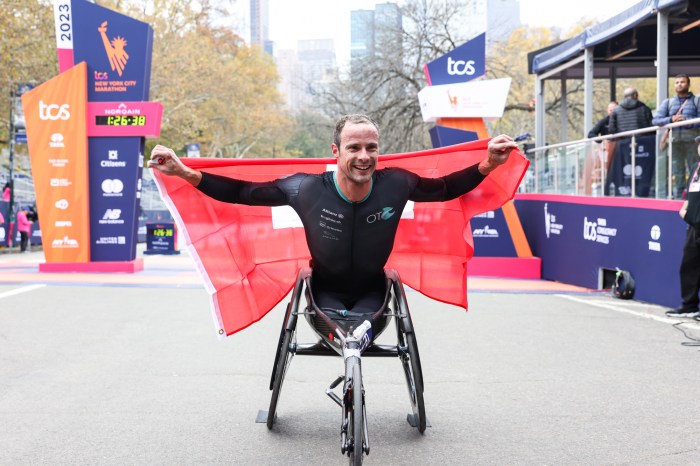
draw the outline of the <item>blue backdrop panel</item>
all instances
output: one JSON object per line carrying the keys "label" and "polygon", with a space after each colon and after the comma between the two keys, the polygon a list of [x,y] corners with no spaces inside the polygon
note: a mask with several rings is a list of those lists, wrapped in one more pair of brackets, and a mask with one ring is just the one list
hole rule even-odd
{"label": "blue backdrop panel", "polygon": [[484,213],[472,218],[470,222],[471,225],[475,248],[474,255],[484,257],[517,257],[517,253],[510,234],[502,209],[498,209]]}
{"label": "blue backdrop panel", "polygon": [[647,201],[648,208],[640,206],[643,201],[611,199],[607,200],[609,205],[595,205],[571,202],[566,199],[575,199],[581,202],[607,202],[568,196],[535,196],[537,200],[527,200],[526,196],[519,196],[516,207],[534,255],[542,258],[542,278],[549,279],[596,289],[600,267],[612,269],[618,267],[631,272],[636,282],[635,299],[667,306],[680,305],[679,269],[686,229],[685,224],[674,209],[678,202],[669,205],[667,201]]}
{"label": "blue backdrop panel", "polygon": [[143,161],[144,139],[136,137],[129,138],[121,137],[112,138],[89,138],[90,218],[91,246],[91,261],[129,261],[134,259],[136,255],[138,209],[141,193],[141,180]]}
{"label": "blue backdrop panel", "polygon": [[430,129],[429,131],[433,148],[443,147],[466,142],[477,140],[478,136],[476,132],[437,125]]}

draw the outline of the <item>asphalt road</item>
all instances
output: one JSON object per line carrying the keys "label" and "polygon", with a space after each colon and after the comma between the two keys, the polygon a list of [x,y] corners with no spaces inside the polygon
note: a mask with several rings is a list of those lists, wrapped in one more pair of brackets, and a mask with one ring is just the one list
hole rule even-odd
{"label": "asphalt road", "polygon": [[[340,410],[323,392],[343,367],[340,358],[294,357],[281,396],[278,422],[272,431],[254,422],[258,409],[267,409],[270,394],[268,386],[282,314],[281,305],[259,323],[222,342],[216,338],[205,291],[198,287],[153,287],[68,284],[33,285],[0,283],[0,465],[296,464],[301,465],[346,464],[339,447]],[[681,345],[700,337],[700,326],[687,321],[683,326],[690,339],[666,320],[660,307],[616,300],[600,294],[470,293],[470,313],[428,300],[417,293],[408,293],[423,364],[427,416],[432,425],[422,436],[407,424],[408,397],[398,359],[366,359],[363,364],[371,447],[366,465],[509,465],[524,464],[657,465],[700,464],[698,441],[700,430],[700,347]],[[300,335],[310,335],[304,321],[300,319]]]}

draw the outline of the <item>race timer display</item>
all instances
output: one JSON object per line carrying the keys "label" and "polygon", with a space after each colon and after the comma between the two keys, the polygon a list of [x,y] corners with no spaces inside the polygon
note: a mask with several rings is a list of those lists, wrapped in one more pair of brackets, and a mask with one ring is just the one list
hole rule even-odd
{"label": "race timer display", "polygon": [[99,126],[146,126],[146,115],[116,115],[112,116],[100,115],[95,115],[95,124]]}

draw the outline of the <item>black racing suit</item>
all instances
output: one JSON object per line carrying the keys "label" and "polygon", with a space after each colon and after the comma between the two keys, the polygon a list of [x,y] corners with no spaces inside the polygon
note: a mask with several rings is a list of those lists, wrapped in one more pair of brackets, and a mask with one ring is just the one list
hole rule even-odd
{"label": "black racing suit", "polygon": [[320,174],[298,174],[268,182],[248,182],[202,172],[202,179],[197,188],[205,194],[220,201],[260,206],[290,205],[301,218],[312,259],[313,293],[317,306],[352,320],[359,319],[361,315],[371,314],[381,307],[385,292],[384,268],[392,249],[401,214],[408,200],[419,202],[435,202],[453,199],[472,190],[486,177],[478,171],[478,166],[474,165],[440,178],[424,178],[403,169],[389,168],[378,170],[373,174],[371,190],[366,198],[358,202],[351,202],[342,194],[336,183],[334,171]]}

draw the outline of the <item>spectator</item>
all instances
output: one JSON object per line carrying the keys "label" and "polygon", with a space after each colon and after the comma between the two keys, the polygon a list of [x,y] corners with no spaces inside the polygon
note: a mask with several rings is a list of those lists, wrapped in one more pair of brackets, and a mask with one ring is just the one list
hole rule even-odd
{"label": "spectator", "polygon": [[610,134],[609,128],[610,116],[618,104],[616,100],[611,100],[607,107],[607,115],[596,123],[596,125],[590,130],[588,134],[588,138],[594,138],[598,136],[602,136]]}
{"label": "spectator", "polygon": [[[673,128],[672,133],[672,192],[675,198],[683,198],[683,192],[690,169],[691,162],[694,158],[696,151],[694,139],[697,134],[697,124]],[[675,77],[675,86],[676,96],[664,100],[659,107],[651,124],[660,126],[675,122],[688,120],[696,118],[700,115],[699,108],[699,98],[694,96],[689,90],[690,86],[690,77],[685,74],[680,74]],[[661,150],[665,149],[662,138]]]}
{"label": "spectator", "polygon": [[27,249],[31,227],[32,222],[28,220],[27,215],[27,207],[22,207],[17,214],[17,228],[20,233],[21,240],[20,247],[21,252],[27,252]]}
{"label": "spectator", "polygon": [[634,88],[627,88],[624,92],[624,100],[614,110],[610,116],[609,130],[611,134],[635,130],[652,126],[652,114],[650,109],[645,103],[638,101],[638,91]]}
{"label": "spectator", "polygon": [[3,190],[2,196],[2,200],[8,202],[10,201],[10,195],[11,191],[10,182],[7,182],[4,187]]}
{"label": "spectator", "polygon": [[[667,311],[666,315],[670,317],[694,317],[698,320],[700,299],[698,295],[700,291],[700,163],[696,159],[693,166],[692,175],[687,187],[687,198],[679,212],[684,221],[688,224],[680,269],[680,279],[682,303],[680,307]],[[699,146],[696,150],[700,155],[700,136],[695,138],[695,143]]]}

